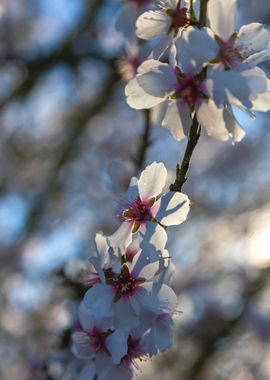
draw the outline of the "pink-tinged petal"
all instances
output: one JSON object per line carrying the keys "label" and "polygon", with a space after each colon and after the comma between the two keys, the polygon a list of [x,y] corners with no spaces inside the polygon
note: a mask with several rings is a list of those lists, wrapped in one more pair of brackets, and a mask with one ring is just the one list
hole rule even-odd
{"label": "pink-tinged petal", "polygon": [[138,74],[136,78],[139,85],[146,93],[152,96],[165,99],[167,95],[171,93],[177,83],[175,75],[171,66],[166,63],[162,63],[158,61],[154,60],[149,60],[148,62],[149,70],[146,72]]}
{"label": "pink-tinged petal", "polygon": [[115,330],[107,339],[107,347],[111,355],[112,360],[114,364],[119,364],[121,360],[127,353],[128,348],[127,341],[127,335],[122,332],[123,331]]}
{"label": "pink-tinged petal", "polygon": [[156,197],[161,194],[166,183],[167,173],[166,167],[161,163],[153,162],[152,164],[147,166],[145,170],[142,172],[140,177],[138,181],[139,197],[140,195],[141,200],[149,200],[152,198]]}
{"label": "pink-tinged petal", "polygon": [[166,226],[182,224],[181,223],[186,220],[188,214],[190,209],[190,203],[189,199],[186,194],[175,192],[169,192],[161,198],[161,203],[159,211],[156,217],[158,221],[162,224]]}
{"label": "pink-tinged petal", "polygon": [[210,99],[207,101],[203,101],[197,110],[197,117],[199,122],[205,129],[208,135],[216,138],[223,141],[227,140],[229,137],[229,135],[224,118],[223,112],[223,108],[218,108],[214,102]]}
{"label": "pink-tinged petal", "polygon": [[132,235],[133,223],[126,221],[124,221],[116,231],[113,235],[109,236],[108,239],[110,245],[113,249],[115,253],[119,255],[119,257],[124,253],[127,247],[131,244],[132,240]]}
{"label": "pink-tinged petal", "polygon": [[92,314],[97,317],[109,317],[113,315],[112,303],[115,295],[112,287],[102,284],[96,284],[86,292],[84,297],[83,302],[86,308],[89,309]]}
{"label": "pink-tinged petal", "polygon": [[214,33],[226,41],[228,40],[235,31],[236,6],[237,0],[208,0],[208,14],[209,24]]}
{"label": "pink-tinged petal", "polygon": [[182,139],[188,135],[188,132],[192,122],[190,115],[189,107],[180,101],[169,101],[168,105],[164,119],[162,123],[162,126],[169,130],[172,136],[178,141]]}
{"label": "pink-tinged petal", "polygon": [[193,27],[189,27],[183,31],[180,37],[175,41],[175,45],[178,53],[177,56],[177,60],[183,72],[188,74],[191,73],[197,73],[201,71],[205,64],[214,59],[217,55],[219,50],[219,46],[212,36],[208,31],[207,28],[200,29]]}
{"label": "pink-tinged petal", "polygon": [[94,363],[90,363],[92,364],[87,364],[82,370],[79,375],[78,380],[94,380],[96,373],[96,371]]}
{"label": "pink-tinged petal", "polygon": [[85,360],[89,360],[95,356],[95,353],[89,339],[88,335],[84,332],[74,332],[72,336],[73,345],[72,346],[72,351],[75,356],[79,359]]}
{"label": "pink-tinged petal", "polygon": [[158,11],[153,11],[149,11],[144,13],[138,17],[136,24],[136,33],[139,38],[146,40],[150,40],[168,32],[171,24],[171,17],[163,11],[157,10]]}
{"label": "pink-tinged petal", "polygon": [[130,107],[136,109],[148,109],[153,107],[164,101],[164,97],[159,97],[153,96],[145,92],[142,87],[138,84],[137,78],[133,78],[133,79],[129,81],[125,88],[125,94],[127,97],[127,102]]}

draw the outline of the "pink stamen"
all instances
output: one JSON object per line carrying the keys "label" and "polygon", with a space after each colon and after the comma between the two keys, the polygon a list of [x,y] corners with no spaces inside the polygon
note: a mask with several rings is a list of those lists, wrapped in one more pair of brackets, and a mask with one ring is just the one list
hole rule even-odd
{"label": "pink stamen", "polygon": [[119,215],[120,219],[124,221],[146,223],[144,222],[150,221],[153,216],[151,210],[152,205],[153,207],[154,200],[150,200],[142,201],[139,197],[134,200],[122,202],[122,205],[120,205],[121,209]]}
{"label": "pink stamen", "polygon": [[101,352],[106,352],[107,350],[106,343],[106,339],[108,335],[108,333],[107,332],[103,332],[99,329],[96,327],[95,327],[87,333],[90,339],[91,345],[96,353]]}
{"label": "pink stamen", "polygon": [[127,364],[131,364],[134,360],[135,359],[145,356],[142,350],[140,343],[140,338],[138,338],[132,337],[131,334],[128,338],[128,350],[126,355],[122,358],[121,362],[123,362]]}
{"label": "pink stamen", "polygon": [[174,90],[173,98],[181,98],[183,102],[187,104],[189,107],[193,107],[195,105],[199,105],[203,99],[207,99],[206,89],[205,85],[202,79],[195,75],[191,74],[186,75],[180,72],[179,68],[175,68],[175,72],[177,77],[178,82],[175,87]]}

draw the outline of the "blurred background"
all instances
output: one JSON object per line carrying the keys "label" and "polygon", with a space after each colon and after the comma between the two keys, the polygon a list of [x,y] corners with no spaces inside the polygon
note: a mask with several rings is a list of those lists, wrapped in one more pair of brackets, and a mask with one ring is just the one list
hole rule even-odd
{"label": "blurred background", "polygon": [[[128,36],[139,5],[146,6],[147,1],[87,0],[0,0],[0,227],[0,327],[0,380],[57,379],[75,380],[82,363],[74,359],[69,349],[70,333],[76,324],[76,312],[79,300],[85,292],[84,279],[89,269],[87,259],[94,250],[94,235],[98,230],[110,235],[118,225],[114,211],[125,190],[131,176],[153,160],[165,162],[170,172],[168,184],[173,182],[175,165],[182,157],[186,142],[175,142],[166,130],[162,129],[148,112],[131,110],[125,103],[124,88],[127,78],[131,78],[141,58],[137,54],[138,45]],[[240,144],[221,143],[203,134],[195,151],[188,180],[183,189],[189,196],[193,204],[188,220],[183,225],[170,229],[169,248],[176,265],[173,287],[179,297],[179,309],[175,331],[175,341],[172,349],[152,360],[143,362],[137,379],[204,380],[270,380],[270,131],[268,114],[257,114],[256,120],[241,117],[247,133]],[[239,4],[239,23],[254,22],[270,23],[270,8],[267,0],[241,0]],[[118,32],[115,26],[122,17],[123,7],[130,7],[125,33]],[[270,65],[262,67],[269,72]],[[148,47],[141,44],[142,51]]]}

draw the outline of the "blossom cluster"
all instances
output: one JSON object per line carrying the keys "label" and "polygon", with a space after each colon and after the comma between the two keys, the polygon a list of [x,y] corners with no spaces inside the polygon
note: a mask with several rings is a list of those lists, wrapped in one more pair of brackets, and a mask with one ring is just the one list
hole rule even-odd
{"label": "blossom cluster", "polygon": [[127,194],[127,199],[119,205],[118,215],[122,222],[117,231],[112,235],[107,237],[98,233],[95,238],[96,246],[96,253],[90,257],[90,261],[94,269],[88,279],[89,290],[85,294],[79,308],[80,329],[73,334],[73,353],[80,359],[89,361],[80,374],[80,380],[103,379],[130,379],[136,360],[151,356],[163,351],[171,346],[172,340],[173,319],[177,304],[177,297],[169,285],[174,266],[169,261],[169,255],[166,249],[167,238],[166,227],[179,224],[186,220],[189,210],[189,199],[184,193],[164,192],[166,183],[167,171],[163,163],[154,162],[143,171],[138,179],[133,176]]}
{"label": "blossom cluster", "polygon": [[270,57],[269,43],[270,39],[269,31],[261,24],[255,23],[244,25],[237,31],[236,24],[236,0],[208,0],[208,17],[206,26],[202,26],[198,17],[197,3],[187,1],[168,0],[158,2],[158,9],[146,11],[136,21],[136,32],[138,37],[145,40],[155,39],[159,38],[159,42],[154,47],[151,55],[139,66],[136,77],[129,82],[126,87],[127,102],[134,109],[148,109],[159,106],[160,121],[163,127],[167,128],[176,140],[180,140],[188,135],[195,115],[198,121],[208,134],[220,140],[226,140],[231,137],[234,142],[240,141],[244,137],[245,133],[235,116],[234,110],[238,108],[253,117],[255,111],[268,111],[270,102],[270,83],[264,72],[258,65]]}
{"label": "blossom cluster", "polygon": [[[150,55],[141,63],[141,50],[137,50],[138,58],[130,60],[136,73],[126,86],[127,103],[134,109],[156,109],[162,126],[168,129],[176,141],[190,135],[191,127],[195,122],[206,130],[207,134],[221,140],[231,139],[235,142],[240,141],[245,133],[235,116],[236,107],[251,116],[256,111],[267,111],[270,107],[270,83],[264,72],[258,65],[270,57],[269,41],[270,35],[263,25],[255,23],[236,28],[236,0],[211,0],[207,1],[165,0],[152,2],[147,0],[134,0],[126,4],[118,18],[116,27],[130,37],[135,30],[138,38],[153,41]],[[120,203],[117,212],[121,225],[111,236],[105,236],[100,233],[95,236],[96,252],[90,258],[93,270],[88,279],[89,287],[79,307],[80,328],[73,335],[73,352],[77,358],[85,360],[86,364],[79,376],[80,380],[131,379],[136,361],[152,356],[169,348],[172,343],[172,333],[177,305],[177,298],[170,285],[173,268],[167,248],[167,227],[186,221],[190,206],[188,196],[179,191],[166,191],[167,170],[163,163],[153,162],[144,169],[139,178],[132,177],[125,200]],[[208,3],[207,12],[204,17],[201,6]]]}

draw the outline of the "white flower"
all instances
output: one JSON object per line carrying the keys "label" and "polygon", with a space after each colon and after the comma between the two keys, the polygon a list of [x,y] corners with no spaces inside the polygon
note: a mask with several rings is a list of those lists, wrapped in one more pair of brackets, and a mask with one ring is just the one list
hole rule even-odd
{"label": "white flower", "polygon": [[133,334],[129,335],[127,339],[127,351],[126,355],[122,358],[120,364],[116,364],[107,356],[106,358],[105,356],[99,361],[98,365],[94,362],[90,362],[84,367],[79,376],[79,380],[93,380],[96,375],[99,380],[131,380],[133,377],[134,371],[137,367],[137,361],[141,361],[148,357],[148,355],[145,351],[143,339]]}
{"label": "white flower", "polygon": [[258,23],[253,23],[242,26],[238,32],[236,30],[236,6],[237,0],[209,0],[208,5],[208,15],[209,25],[215,35],[215,38],[218,44],[217,56],[214,61],[216,63],[220,63],[226,68],[231,68],[239,70],[244,70],[253,67],[270,58],[270,50],[269,48],[270,34],[262,24]]}
{"label": "white flower", "polygon": [[[138,231],[141,235],[146,235],[150,223],[155,223],[155,227],[153,233],[157,234],[157,237],[152,239],[152,243],[157,242],[161,245],[157,248],[162,250],[165,246],[164,241],[166,238],[162,226],[176,225],[182,223],[186,218],[189,211],[189,200],[186,194],[169,192],[164,195],[163,191],[166,183],[167,171],[163,163],[158,163],[154,162],[143,171],[139,179],[133,177],[130,184],[127,194],[127,200],[122,203],[119,213],[119,217],[123,222],[117,231],[113,235],[108,238],[111,246],[116,250],[116,246],[123,251],[129,246],[132,240],[132,235]],[[148,239],[151,239],[148,232]]]}
{"label": "white flower", "polygon": [[110,318],[94,318],[85,307],[83,303],[81,303],[79,309],[79,319],[83,330],[73,333],[72,338],[73,342],[72,351],[77,358],[85,360],[96,359],[97,365],[101,359],[102,360],[103,356],[109,356],[114,364],[119,364],[121,359],[127,354],[127,336],[122,331],[116,330],[113,331],[113,320]]}
{"label": "white flower", "polygon": [[135,79],[129,82],[126,88],[127,101],[130,106],[137,109],[150,108],[155,105],[165,102],[167,108],[161,125],[169,130],[175,139],[179,140],[188,135],[195,111],[199,123],[206,129],[207,133],[221,140],[227,140],[230,135],[237,142],[243,137],[244,133],[231,112],[231,104],[246,110],[251,110],[255,109],[264,111],[268,107],[269,89],[269,82],[262,70],[256,68],[239,72],[233,70],[225,71],[207,68],[206,64],[216,55],[216,44],[207,31],[190,27],[186,30],[182,34],[175,42],[177,50],[176,62],[178,66],[174,67],[154,60],[148,60],[141,66]]}
{"label": "white flower", "polygon": [[86,293],[84,297],[83,304],[90,314],[97,318],[112,317],[114,322],[114,328],[128,331],[137,326],[139,320],[138,317],[141,311],[145,309],[157,314],[173,312],[176,305],[176,296],[170,287],[165,284],[159,284],[159,286],[153,281],[160,268],[159,262],[151,263],[143,266],[139,264],[140,253],[138,253],[136,258],[132,258],[131,262],[127,261],[125,255],[122,256],[123,264],[120,272],[114,272],[112,268],[105,268],[99,283],[95,283]]}
{"label": "white flower", "polygon": [[136,33],[139,38],[146,40],[150,40],[154,38],[169,34],[171,39],[174,37],[176,37],[181,29],[190,25],[189,4],[188,0],[181,1],[177,0],[164,0],[158,2],[158,10],[150,10],[144,13],[138,17],[136,24]]}
{"label": "white flower", "polygon": [[153,57],[158,59],[170,46],[173,39],[177,37],[182,29],[188,27],[191,22],[189,11],[190,4],[189,0],[163,0],[158,2],[158,9],[148,11],[139,16],[136,23],[136,33],[138,37],[145,40],[149,40],[160,37],[158,45],[153,48]]}

